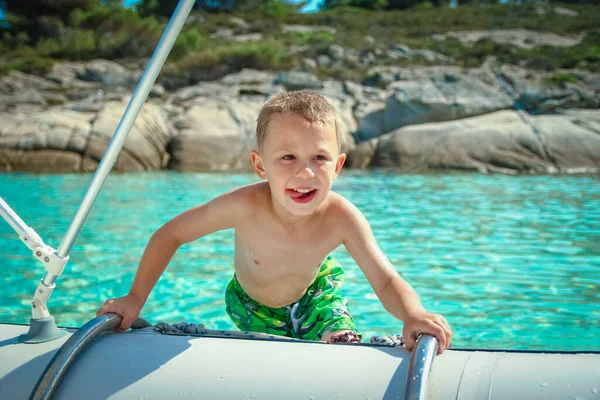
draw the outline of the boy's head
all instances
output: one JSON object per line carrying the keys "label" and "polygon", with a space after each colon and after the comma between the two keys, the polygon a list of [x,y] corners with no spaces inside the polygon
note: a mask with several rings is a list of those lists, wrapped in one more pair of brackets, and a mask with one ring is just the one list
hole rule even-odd
{"label": "boy's head", "polygon": [[325,124],[332,124],[335,128],[339,152],[341,149],[341,121],[334,106],[332,105],[321,95],[311,91],[303,90],[301,91],[290,91],[277,94],[270,99],[261,109],[257,119],[257,125],[256,136],[258,151],[261,152],[266,138],[269,133],[270,124],[274,118],[280,115],[287,115],[294,114],[300,116],[310,122],[319,122]]}
{"label": "boy's head", "polygon": [[335,108],[319,94],[307,91],[281,93],[275,96],[265,104],[258,117],[257,136],[258,151],[252,151],[251,158],[255,172],[260,178],[268,180],[275,211],[283,218],[291,214],[295,216],[305,216],[313,214],[328,197],[334,180],[340,172],[347,156],[340,152],[340,123]]}

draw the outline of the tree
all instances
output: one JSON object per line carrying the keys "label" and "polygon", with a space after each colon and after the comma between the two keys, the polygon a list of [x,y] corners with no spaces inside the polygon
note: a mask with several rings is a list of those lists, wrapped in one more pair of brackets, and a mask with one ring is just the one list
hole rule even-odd
{"label": "tree", "polygon": [[76,9],[87,10],[92,9],[99,4],[97,0],[4,0],[2,4],[8,23],[6,29],[16,36],[20,33],[26,33],[31,42],[35,42],[47,32],[51,33],[61,29],[68,22],[71,12]]}

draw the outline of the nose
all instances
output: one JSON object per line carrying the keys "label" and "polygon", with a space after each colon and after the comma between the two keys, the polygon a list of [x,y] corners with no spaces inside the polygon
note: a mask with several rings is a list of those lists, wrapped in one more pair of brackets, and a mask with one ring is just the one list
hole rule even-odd
{"label": "nose", "polygon": [[299,169],[296,174],[296,177],[302,179],[307,179],[314,178],[315,176],[314,172],[309,164],[307,164]]}

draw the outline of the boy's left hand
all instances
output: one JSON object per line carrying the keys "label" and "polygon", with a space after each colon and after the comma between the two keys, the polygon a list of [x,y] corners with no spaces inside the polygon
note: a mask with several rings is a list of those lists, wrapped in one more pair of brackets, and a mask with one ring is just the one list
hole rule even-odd
{"label": "boy's left hand", "polygon": [[402,337],[407,350],[412,351],[420,334],[428,334],[437,338],[439,344],[438,349],[438,355],[450,347],[452,336],[452,331],[446,319],[441,315],[424,311],[408,316],[404,321],[404,326],[402,332]]}

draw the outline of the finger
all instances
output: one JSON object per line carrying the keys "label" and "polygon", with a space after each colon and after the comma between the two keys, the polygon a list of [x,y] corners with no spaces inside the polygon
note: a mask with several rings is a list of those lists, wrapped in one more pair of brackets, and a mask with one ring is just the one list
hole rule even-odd
{"label": "finger", "polygon": [[133,319],[123,317],[120,325],[120,329],[122,330],[126,330],[132,325],[133,321]]}
{"label": "finger", "polygon": [[448,342],[447,341],[446,333],[442,325],[440,324],[434,324],[434,326],[432,326],[431,332],[427,332],[430,334],[434,336],[438,341],[438,349],[437,354],[441,354],[447,347]]}
{"label": "finger", "polygon": [[445,318],[443,318],[444,323],[443,326],[446,334],[447,340],[447,345],[446,349],[451,347],[452,337],[453,339],[453,333],[452,329],[449,324]]}
{"label": "finger", "polygon": [[98,317],[102,315],[107,313],[108,311],[107,307],[108,306],[104,305],[96,312],[96,317]]}
{"label": "finger", "polygon": [[121,329],[126,330],[130,328],[133,323],[137,318],[139,314],[133,315],[129,314],[131,315],[124,315],[121,324]]}
{"label": "finger", "polygon": [[408,351],[412,351],[414,348],[416,344],[416,340],[419,334],[414,331],[413,331],[403,335],[403,341],[405,346]]}
{"label": "finger", "polygon": [[441,315],[437,314],[436,317],[435,322],[442,327],[445,337],[445,345],[442,344],[442,341],[438,340],[440,342],[440,346],[439,347],[440,353],[449,348],[450,346],[451,341],[452,337],[452,330],[447,320]]}
{"label": "finger", "polygon": [[110,299],[106,301],[105,302],[101,308],[96,312],[96,315],[97,317],[106,313],[109,312],[110,307],[113,303],[114,301],[111,299]]}

